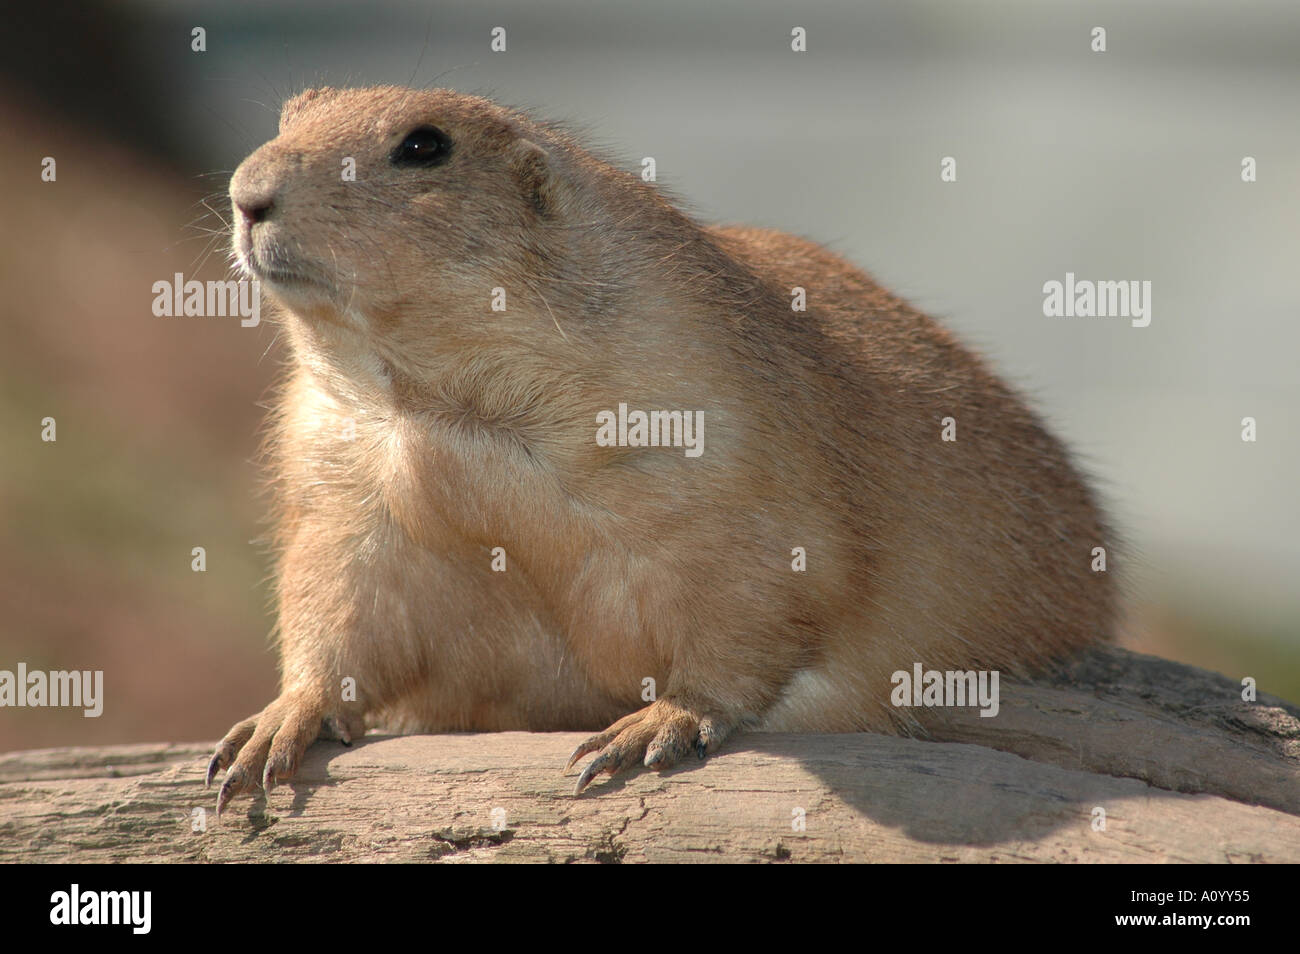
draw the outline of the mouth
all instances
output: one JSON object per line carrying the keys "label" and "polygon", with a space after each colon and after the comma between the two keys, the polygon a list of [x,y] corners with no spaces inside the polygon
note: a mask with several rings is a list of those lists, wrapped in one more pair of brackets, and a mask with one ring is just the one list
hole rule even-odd
{"label": "mouth", "polygon": [[260,243],[252,241],[249,235],[241,234],[237,242],[237,259],[244,271],[257,280],[273,287],[286,290],[301,289],[328,290],[325,282],[301,264],[290,261],[280,246],[274,243]]}
{"label": "mouth", "polygon": [[273,285],[288,287],[318,284],[301,273],[279,267],[261,265],[254,259],[250,258],[244,265],[260,282]]}

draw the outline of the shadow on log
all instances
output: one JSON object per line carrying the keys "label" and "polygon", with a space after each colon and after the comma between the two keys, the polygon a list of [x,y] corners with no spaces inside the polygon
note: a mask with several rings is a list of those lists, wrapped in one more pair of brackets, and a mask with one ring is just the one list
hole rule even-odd
{"label": "shadow on log", "polygon": [[210,745],[144,745],[26,751],[0,756],[0,862],[529,861],[539,862],[824,861],[1298,862],[1300,852],[1300,709],[1272,697],[1243,703],[1240,686],[1228,678],[1178,664],[1108,648],[1088,652],[1055,677],[1020,685],[1003,683],[999,716],[981,719],[975,709],[925,710],[926,740],[873,735],[738,735],[706,762],[659,774],[644,772],[597,784],[574,799],[574,774],[560,774],[568,753],[586,733],[506,733],[397,737],[372,735],[350,748],[324,741],[312,747],[296,779],[263,798],[238,800],[219,821],[213,812],[216,791],[202,787]]}

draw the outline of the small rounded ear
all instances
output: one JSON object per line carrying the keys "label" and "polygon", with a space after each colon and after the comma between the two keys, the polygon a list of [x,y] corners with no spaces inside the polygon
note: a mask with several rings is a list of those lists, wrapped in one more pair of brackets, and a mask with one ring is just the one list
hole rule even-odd
{"label": "small rounded ear", "polygon": [[560,182],[553,170],[548,156],[545,151],[529,140],[521,139],[514,142],[510,148],[510,164],[522,189],[540,215],[549,215],[557,209],[560,193]]}

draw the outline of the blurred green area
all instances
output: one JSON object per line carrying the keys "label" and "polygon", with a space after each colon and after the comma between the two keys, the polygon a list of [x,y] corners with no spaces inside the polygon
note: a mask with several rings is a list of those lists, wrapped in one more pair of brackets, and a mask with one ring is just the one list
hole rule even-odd
{"label": "blurred green area", "polygon": [[1225,674],[1239,681],[1247,676],[1255,679],[1257,691],[1300,702],[1300,651],[1296,651],[1294,634],[1300,631],[1300,618],[1291,623],[1252,619],[1247,612],[1234,615],[1210,612],[1190,614],[1163,606],[1158,613],[1158,618],[1133,646],[1140,651],[1186,662]]}
{"label": "blurred green area", "polygon": [[[0,142],[0,181],[39,183],[6,190],[6,207],[20,227],[0,232],[0,573],[0,668],[104,670],[105,710],[100,718],[86,719],[76,710],[7,708],[0,712],[0,750],[55,745],[211,738],[273,697],[277,680],[266,585],[270,554],[253,542],[260,532],[256,455],[261,409],[257,406],[279,364],[270,328],[242,329],[237,320],[156,318],[150,308],[152,283],[178,271],[204,278],[224,275],[224,257],[204,253],[210,236],[184,227],[205,210],[199,201],[209,189],[141,151],[91,136],[77,124],[0,92],[0,121],[14,134]],[[44,154],[58,157],[58,179],[44,184],[30,174]],[[192,571],[192,548],[206,549],[206,571]],[[41,440],[45,418],[54,418],[57,441]]]}

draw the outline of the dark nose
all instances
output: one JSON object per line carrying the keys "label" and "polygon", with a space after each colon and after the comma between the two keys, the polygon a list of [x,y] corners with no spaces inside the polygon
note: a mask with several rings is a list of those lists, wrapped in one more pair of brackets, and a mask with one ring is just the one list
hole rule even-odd
{"label": "dark nose", "polygon": [[269,197],[258,196],[235,200],[237,207],[244,218],[251,224],[263,221],[272,209],[273,203]]}
{"label": "dark nose", "polygon": [[241,189],[237,191],[232,183],[231,196],[232,202],[249,225],[265,220],[270,213],[274,205],[272,193],[268,190]]}
{"label": "dark nose", "polygon": [[258,157],[252,157],[237,169],[230,186],[230,196],[233,207],[237,209],[247,224],[251,225],[266,220],[274,209],[277,189],[277,183],[268,173],[265,163],[253,161]]}

